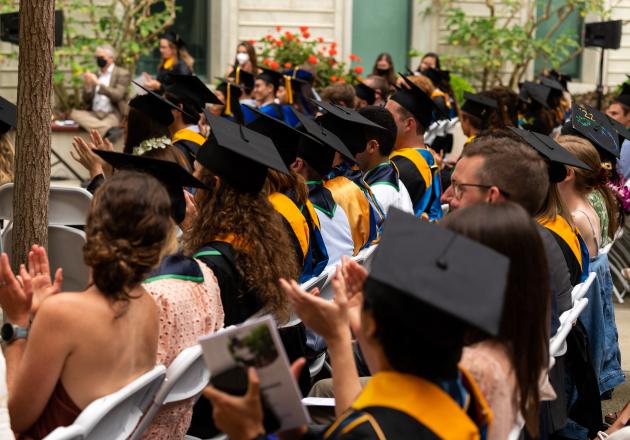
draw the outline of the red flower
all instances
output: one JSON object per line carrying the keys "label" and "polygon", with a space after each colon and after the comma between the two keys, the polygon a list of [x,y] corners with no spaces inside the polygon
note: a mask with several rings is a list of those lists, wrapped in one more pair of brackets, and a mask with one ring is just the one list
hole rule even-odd
{"label": "red flower", "polygon": [[330,78],[331,81],[335,82],[337,81],[337,77],[334,75],[333,74]]}
{"label": "red flower", "polygon": [[290,41],[292,40],[294,36],[291,32],[287,31],[284,35],[286,39]]}
{"label": "red flower", "polygon": [[277,25],[275,29],[276,29],[277,32],[280,32],[282,29],[282,27],[278,25]]}
{"label": "red flower", "polygon": [[357,66],[354,68],[354,72],[359,75],[362,73],[363,73],[364,68],[361,66]]}
{"label": "red flower", "polygon": [[357,55],[353,54],[349,54],[351,55],[349,57],[351,61],[356,62],[360,61],[360,59]]}
{"label": "red flower", "polygon": [[255,44],[257,41],[253,39],[249,39],[251,40],[248,40],[248,43],[251,45],[255,45]]}
{"label": "red flower", "polygon": [[357,79],[358,81],[363,82],[363,77],[362,76],[358,76]]}
{"label": "red flower", "polygon": [[280,65],[279,64],[277,61],[274,60],[269,63],[269,67],[273,70],[274,70],[278,69]]}
{"label": "red flower", "polygon": [[310,55],[307,60],[309,64],[317,64],[318,60],[318,58],[314,55]]}
{"label": "red flower", "polygon": [[286,69],[290,69],[292,66],[293,65],[289,62],[287,62],[284,64],[284,68]]}
{"label": "red flower", "polygon": [[278,40],[276,41],[275,42],[276,46],[280,47],[284,45],[284,42],[282,40]]}
{"label": "red flower", "polygon": [[312,35],[308,32],[303,32],[302,34],[303,38],[307,39]]}
{"label": "red flower", "polygon": [[319,43],[323,43],[324,42],[324,38],[322,37],[318,37],[317,40]]}
{"label": "red flower", "polygon": [[336,49],[332,48],[329,51],[330,56],[335,56],[337,53]]}
{"label": "red flower", "polygon": [[335,48],[337,45],[338,44],[334,41],[332,42],[331,43],[331,48]]}
{"label": "red flower", "polygon": [[263,65],[269,65],[270,61],[269,59],[264,59],[262,62]]}
{"label": "red flower", "polygon": [[336,60],[334,58],[330,58],[328,61],[331,66],[335,64],[336,64]]}
{"label": "red flower", "polygon": [[274,39],[274,37],[270,34],[267,35],[263,38],[269,41],[273,41]]}
{"label": "red flower", "polygon": [[345,78],[341,77],[340,77],[338,81],[340,83],[344,83],[346,82]]}
{"label": "red flower", "polygon": [[308,32],[309,28],[308,26],[300,26],[299,28],[302,33],[304,33]]}

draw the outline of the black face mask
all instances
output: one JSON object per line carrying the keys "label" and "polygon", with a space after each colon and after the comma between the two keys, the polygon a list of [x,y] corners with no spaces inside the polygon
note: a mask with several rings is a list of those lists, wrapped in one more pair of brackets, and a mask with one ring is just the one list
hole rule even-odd
{"label": "black face mask", "polygon": [[384,69],[376,68],[378,75],[383,76],[387,75],[389,73],[389,69]]}
{"label": "black face mask", "polygon": [[107,64],[107,60],[103,57],[99,57],[101,56],[97,57],[96,58],[96,62],[99,68],[104,68]]}

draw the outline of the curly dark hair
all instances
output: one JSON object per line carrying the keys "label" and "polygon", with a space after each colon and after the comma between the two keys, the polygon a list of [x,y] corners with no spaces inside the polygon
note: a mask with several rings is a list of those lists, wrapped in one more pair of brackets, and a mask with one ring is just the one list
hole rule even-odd
{"label": "curly dark hair", "polygon": [[87,241],[84,247],[84,262],[92,268],[92,280],[101,293],[114,301],[128,301],[136,297],[130,295],[130,291],[141,283],[148,273],[159,264],[163,248],[173,228],[170,217],[171,203],[166,189],[154,177],[134,171],[119,171],[104,182],[95,193],[87,221],[86,231]]}
{"label": "curly dark hair", "polygon": [[197,190],[198,213],[190,230],[185,234],[184,241],[185,252],[189,255],[194,254],[198,249],[220,237],[233,236],[237,238],[233,244],[236,257],[235,266],[245,285],[246,290],[257,292],[261,301],[280,323],[289,319],[288,302],[278,283],[279,278],[298,278],[300,271],[298,262],[286,228],[282,222],[282,218],[274,209],[263,193],[247,194],[239,192],[222,180],[217,181],[209,170],[202,168],[199,177],[202,182],[208,186],[210,190]]}

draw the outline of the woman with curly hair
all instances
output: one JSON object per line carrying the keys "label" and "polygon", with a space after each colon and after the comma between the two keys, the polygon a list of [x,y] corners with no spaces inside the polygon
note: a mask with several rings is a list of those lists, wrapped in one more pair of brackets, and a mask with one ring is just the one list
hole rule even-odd
{"label": "woman with curly hair", "polygon": [[119,172],[103,183],[93,199],[86,226],[87,241],[84,247],[84,260],[91,270],[91,282],[85,291],[59,293],[60,279],[51,284],[48,261],[43,249],[35,245],[29,259],[29,272],[22,265],[19,280],[11,272],[7,255],[3,253],[0,259],[0,304],[15,336],[8,341],[5,350],[9,395],[9,408],[13,430],[30,438],[43,438],[57,427],[70,425],[84,408],[94,400],[120,389],[155,366],[158,337],[158,310],[154,300],[140,282],[157,266],[173,228],[169,217],[171,205],[167,191],[155,178],[135,172]]}
{"label": "woman with curly hair", "polygon": [[0,134],[0,186],[6,183],[12,182],[14,177],[14,148],[7,132],[2,134]]}

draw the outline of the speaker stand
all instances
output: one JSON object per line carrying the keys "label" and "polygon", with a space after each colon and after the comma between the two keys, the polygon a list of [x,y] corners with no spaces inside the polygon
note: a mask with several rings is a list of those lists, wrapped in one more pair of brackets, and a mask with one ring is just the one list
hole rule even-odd
{"label": "speaker stand", "polygon": [[604,65],[604,61],[605,49],[603,48],[601,49],[600,58],[599,69],[598,82],[596,90],[597,96],[597,110],[601,110],[603,99],[603,95],[604,89],[603,85]]}

